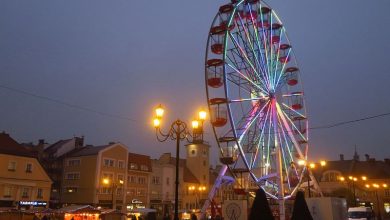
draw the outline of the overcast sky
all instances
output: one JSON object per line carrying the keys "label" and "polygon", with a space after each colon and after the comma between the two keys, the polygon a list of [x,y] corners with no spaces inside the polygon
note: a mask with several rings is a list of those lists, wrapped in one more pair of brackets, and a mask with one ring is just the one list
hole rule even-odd
{"label": "overcast sky", "polygon": [[[0,0],[0,130],[4,130],[20,142],[36,142],[40,138],[52,143],[58,140],[84,135],[87,144],[101,145],[113,141],[118,141],[128,146],[132,152],[146,154],[156,157],[165,152],[174,152],[175,142],[157,143],[151,123],[154,106],[161,102],[167,109],[167,123],[177,118],[190,121],[200,106],[207,107],[204,80],[204,55],[209,28],[219,6],[228,2],[219,0],[180,0],[150,1],[120,0],[113,1],[99,0],[72,0],[64,1],[42,0]],[[390,112],[390,68],[389,63],[390,41],[390,0],[363,1],[359,0],[332,0],[324,1],[302,0],[269,0],[268,4],[277,11],[287,30],[302,72],[310,128]],[[381,159],[390,156],[390,116],[388,116],[332,128],[310,130],[310,157],[314,159],[337,159],[342,152],[350,159],[355,145],[362,157],[366,153]],[[215,151],[214,138],[207,124],[206,137]],[[74,106],[67,106],[52,100],[60,101]]]}

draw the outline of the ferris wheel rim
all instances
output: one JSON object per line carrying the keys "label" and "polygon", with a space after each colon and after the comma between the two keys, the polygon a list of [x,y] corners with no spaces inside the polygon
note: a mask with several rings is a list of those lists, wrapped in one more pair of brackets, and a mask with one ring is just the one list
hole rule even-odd
{"label": "ferris wheel rim", "polygon": [[[228,39],[230,30],[227,28],[224,34],[224,41],[223,64],[224,62],[223,68],[223,72],[224,84],[223,84],[225,96],[226,104],[225,102],[227,108],[230,124],[231,129],[233,134],[235,138],[235,141],[241,156],[244,160],[245,165],[249,171],[251,170],[251,167],[246,160],[245,155],[243,148],[238,140],[239,140],[239,136],[237,133],[237,129],[235,123],[234,125],[235,118],[233,115],[233,107],[234,102],[230,98],[228,85],[228,81],[226,71],[227,66],[226,58]],[[227,25],[229,27],[236,13],[237,7],[245,2],[242,0],[234,5],[234,9],[230,16],[229,21]],[[223,151],[217,135],[216,129],[213,125],[212,127],[214,134],[217,139],[217,143],[220,151]],[[208,100],[210,100],[209,89],[207,82],[207,73],[206,76],[206,91]],[[220,13],[220,11],[215,17],[212,24],[212,28],[215,21],[218,17]],[[256,180],[257,178],[252,172],[249,172],[253,179]],[[294,57],[294,61],[298,67],[294,53],[292,49],[292,56]],[[289,40],[287,34],[285,34],[286,39],[289,45],[291,45]],[[206,58],[205,63],[208,59],[208,50],[206,47]],[[209,47],[210,39],[210,31],[209,36],[207,43],[207,47]],[[307,146],[304,154],[305,160],[307,155]],[[211,105],[209,101],[208,103],[209,111],[211,111]],[[306,107],[304,104],[304,115],[307,115],[306,111]],[[297,190],[298,186],[293,189],[293,194]],[[299,183],[302,181],[302,176],[300,174]],[[271,197],[275,197],[274,195],[269,193],[265,190]],[[273,14],[277,14],[276,13],[271,9]],[[267,4],[263,4],[268,7],[270,7]],[[287,199],[290,195],[285,196]],[[277,18],[281,24],[283,23]],[[207,64],[206,66],[206,72],[207,70]],[[258,185],[262,188],[263,186]]]}

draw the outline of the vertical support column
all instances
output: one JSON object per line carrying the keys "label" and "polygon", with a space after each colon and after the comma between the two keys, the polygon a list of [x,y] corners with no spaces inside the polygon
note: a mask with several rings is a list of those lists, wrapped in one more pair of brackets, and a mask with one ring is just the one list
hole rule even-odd
{"label": "vertical support column", "polygon": [[282,151],[281,147],[278,142],[278,136],[279,132],[278,123],[276,102],[275,98],[272,98],[272,102],[271,107],[272,105],[272,111],[274,134],[274,140],[275,148],[277,152],[276,158],[276,162],[278,177],[278,187],[279,191],[278,196],[280,220],[285,220],[285,212],[284,195],[284,191],[282,165]]}

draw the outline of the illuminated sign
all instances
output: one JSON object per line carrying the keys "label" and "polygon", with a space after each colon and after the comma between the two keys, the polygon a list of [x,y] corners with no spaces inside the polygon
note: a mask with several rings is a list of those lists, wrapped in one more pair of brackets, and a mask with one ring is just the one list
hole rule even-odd
{"label": "illuminated sign", "polygon": [[24,206],[46,206],[47,204],[47,202],[41,201],[19,201],[19,205]]}

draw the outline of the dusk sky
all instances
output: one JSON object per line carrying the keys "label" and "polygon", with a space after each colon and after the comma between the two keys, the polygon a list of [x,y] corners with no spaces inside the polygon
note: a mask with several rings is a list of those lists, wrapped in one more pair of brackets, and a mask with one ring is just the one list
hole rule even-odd
{"label": "dusk sky", "polygon": [[[207,107],[204,80],[204,61],[206,43],[211,23],[220,6],[229,1],[203,0],[128,1],[74,0],[62,1],[0,0],[0,129],[8,133],[19,142],[35,142],[44,138],[48,143],[83,135],[87,144],[102,145],[112,141],[118,141],[126,145],[132,152],[150,155],[154,158],[165,152],[175,152],[175,142],[157,143],[152,125],[153,109],[159,102],[166,107],[167,119],[165,125],[177,118],[190,122],[200,107]],[[283,0],[268,0],[268,4],[278,13],[286,28],[301,69],[310,127],[322,126],[390,112],[390,68],[389,64],[390,40],[390,0],[365,1],[347,0],[314,1],[310,0],[289,1]],[[310,129],[310,149],[309,157],[313,159],[336,159],[342,153],[351,159],[355,144],[361,157],[366,153],[379,159],[390,158],[390,115],[327,129]],[[216,146],[209,124],[206,123],[206,140],[210,142],[216,159]]]}

